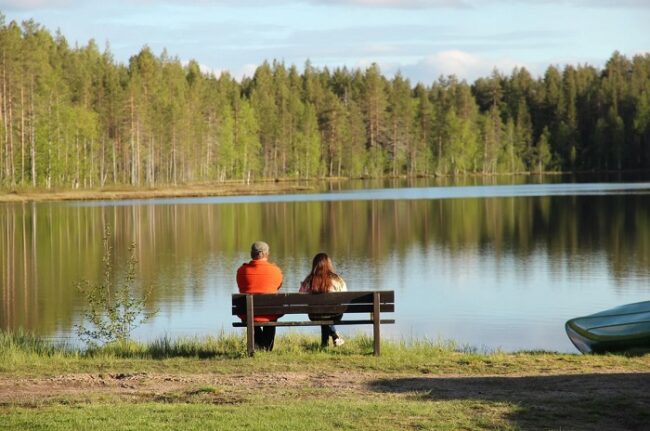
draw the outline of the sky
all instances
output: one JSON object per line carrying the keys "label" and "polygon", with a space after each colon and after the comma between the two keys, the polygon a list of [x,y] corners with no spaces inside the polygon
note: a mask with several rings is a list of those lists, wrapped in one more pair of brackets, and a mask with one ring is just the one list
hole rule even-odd
{"label": "sky", "polygon": [[158,55],[164,50],[184,62],[194,59],[208,72],[219,73],[226,70],[236,77],[251,76],[258,64],[275,59],[302,69],[308,59],[313,66],[363,68],[377,62],[385,76],[391,76],[399,71],[413,82],[431,83],[440,77],[452,74],[471,82],[480,77],[490,75],[495,68],[508,75],[516,67],[525,67],[537,77],[550,65],[585,64],[602,67],[615,50],[629,57],[650,52],[650,0],[130,0],[0,0],[0,10],[5,16],[6,22],[33,19],[53,32],[59,30],[71,44],[85,45],[93,38],[102,50],[109,44],[115,59],[125,64],[147,44]]}

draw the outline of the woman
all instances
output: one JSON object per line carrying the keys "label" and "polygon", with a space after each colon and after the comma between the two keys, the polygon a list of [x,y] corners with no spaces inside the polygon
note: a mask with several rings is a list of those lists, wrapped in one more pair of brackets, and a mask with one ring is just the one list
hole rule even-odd
{"label": "woman", "polygon": [[[347,290],[345,281],[338,275],[334,271],[331,260],[326,253],[318,253],[313,259],[312,268],[310,273],[302,282],[300,286],[299,292],[310,293],[315,293],[342,292]],[[321,325],[321,347],[327,347],[330,336],[335,346],[340,346],[344,344],[344,341],[337,332],[334,325]],[[343,314],[329,315],[317,315],[309,314],[310,320],[320,320],[325,319],[340,320]]]}

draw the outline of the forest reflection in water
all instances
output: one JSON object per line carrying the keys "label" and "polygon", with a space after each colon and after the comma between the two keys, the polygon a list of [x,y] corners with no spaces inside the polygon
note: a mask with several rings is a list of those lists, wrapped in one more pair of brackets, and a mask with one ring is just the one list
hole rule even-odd
{"label": "forest reflection in water", "polygon": [[512,349],[525,348],[570,349],[562,330],[564,319],[626,302],[649,299],[650,291],[650,196],[646,191],[623,193],[576,196],[568,195],[441,199],[338,200],[236,203],[174,203],[148,204],[144,202],[120,205],[48,203],[0,205],[1,280],[0,325],[3,329],[23,328],[47,336],[69,336],[83,306],[75,288],[75,281],[100,278],[103,226],[113,227],[114,268],[117,279],[124,271],[129,243],[136,243],[140,284],[154,287],[149,307],[159,310],[158,317],[141,330],[140,336],[207,334],[230,329],[229,294],[235,291],[234,271],[247,257],[250,242],[259,238],[271,243],[272,259],[281,266],[285,275],[284,288],[292,292],[309,269],[310,258],[318,251],[328,251],[352,290],[391,289],[397,290],[397,325],[387,332],[403,337],[453,338],[471,344]]}

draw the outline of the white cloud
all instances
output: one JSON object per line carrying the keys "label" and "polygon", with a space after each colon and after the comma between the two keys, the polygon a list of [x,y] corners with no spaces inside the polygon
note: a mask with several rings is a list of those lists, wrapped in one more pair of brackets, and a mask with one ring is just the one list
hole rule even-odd
{"label": "white cloud", "polygon": [[578,7],[594,7],[617,8],[646,8],[650,7],[650,1],[646,0],[528,0],[530,1],[522,0],[492,0],[498,2],[506,2],[515,3],[534,4],[557,5],[568,5]]}
{"label": "white cloud", "polygon": [[23,10],[46,9],[55,9],[68,7],[77,3],[77,0],[0,0],[0,9],[7,10]]}
{"label": "white cloud", "polygon": [[[534,73],[537,72],[536,65],[528,65],[523,62],[508,58],[487,58],[465,52],[458,50],[450,50],[446,51],[442,51],[427,57],[414,64],[401,66],[400,69],[404,75],[409,77],[413,80],[429,84],[442,76],[454,75],[459,78],[472,82],[478,78],[489,76],[495,68],[504,74],[508,74],[516,67],[525,67]],[[394,70],[394,66],[389,68]]]}
{"label": "white cloud", "polygon": [[[172,5],[188,7],[224,6],[249,8],[258,7],[271,7],[292,4],[309,4],[323,6],[358,7],[392,9],[431,9],[442,8],[461,9],[465,8],[480,9],[486,6],[497,4],[526,5],[544,5],[571,6],[581,8],[587,7],[606,8],[650,8],[650,0],[137,0],[112,0],[112,4],[119,4],[124,7],[140,6],[145,7],[154,7],[158,5]],[[74,6],[89,6],[90,2],[81,0],[0,0],[0,10],[37,10],[70,8]]]}
{"label": "white cloud", "polygon": [[408,9],[421,8],[465,8],[471,5],[465,0],[310,0],[311,3],[314,3],[330,5],[332,4],[371,7]]}
{"label": "white cloud", "polygon": [[246,64],[240,69],[242,70],[235,72],[234,70],[232,73],[235,78],[239,80],[240,80],[244,77],[253,77],[254,74],[259,65],[257,64]]}
{"label": "white cloud", "polygon": [[312,3],[316,3],[326,5],[334,4],[343,5],[351,5],[384,8],[414,9],[419,8],[472,8],[476,9],[493,4],[532,5],[532,4],[565,6],[584,7],[627,8],[650,8],[650,0],[307,0]]}
{"label": "white cloud", "polygon": [[[270,7],[289,4],[308,4],[328,6],[352,6],[407,9],[415,8],[458,7],[467,7],[467,0],[136,0],[111,0],[115,4],[119,3],[125,7],[143,7],[161,5],[194,6],[198,7],[215,6],[244,7]],[[84,0],[0,0],[0,9],[19,10],[59,9],[82,5]]]}

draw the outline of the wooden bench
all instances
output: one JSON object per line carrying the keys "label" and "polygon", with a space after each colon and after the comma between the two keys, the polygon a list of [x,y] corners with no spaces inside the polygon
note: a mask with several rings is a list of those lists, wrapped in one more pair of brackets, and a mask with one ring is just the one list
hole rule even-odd
{"label": "wooden bench", "polygon": [[[290,327],[332,325],[356,325],[369,324],[373,325],[374,352],[377,357],[380,353],[380,324],[395,324],[395,319],[380,319],[380,312],[394,312],[394,291],[372,291],[370,292],[343,292],[318,294],[296,293],[261,294],[232,294],[232,315],[246,315],[246,322],[233,322],[233,327],[247,327],[247,351],[251,357],[254,353],[254,327],[271,326],[286,326]],[[254,315],[267,315],[280,314],[284,316],[309,313],[324,314],[335,314],[344,313],[342,320],[325,320],[283,321],[282,316],[278,322],[254,322]],[[350,314],[360,313],[370,314],[369,319],[348,319]]]}

